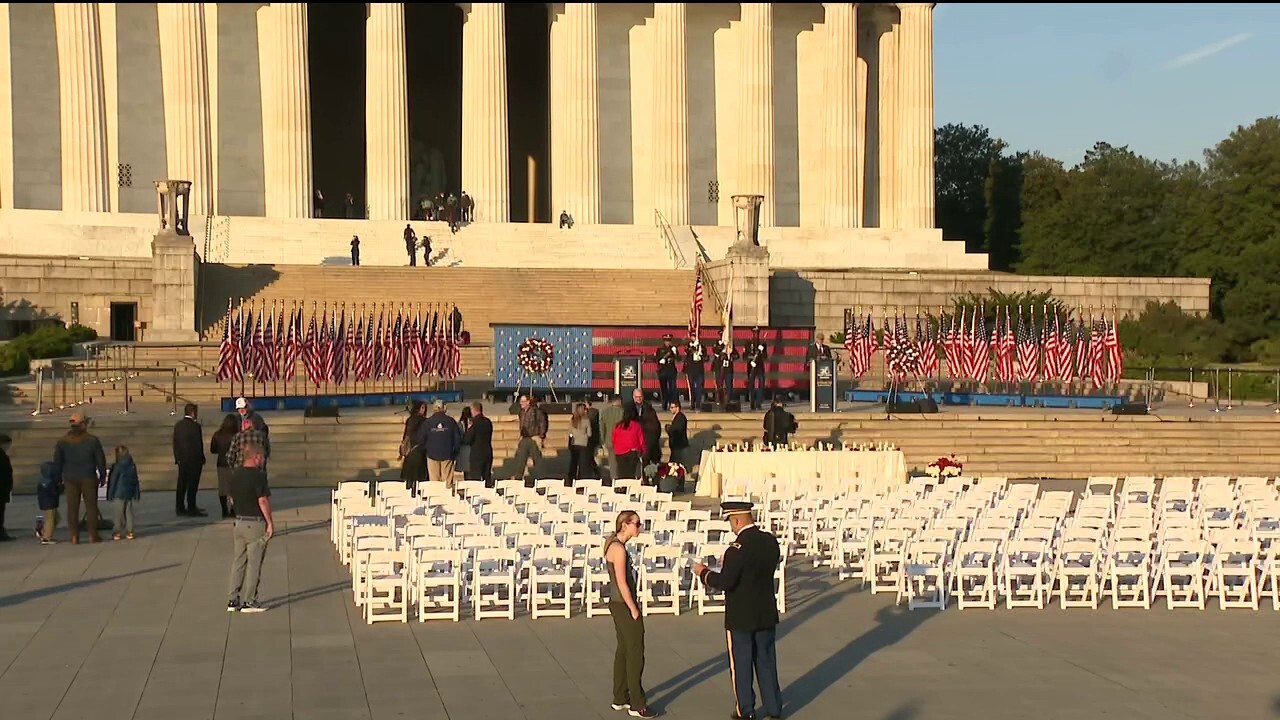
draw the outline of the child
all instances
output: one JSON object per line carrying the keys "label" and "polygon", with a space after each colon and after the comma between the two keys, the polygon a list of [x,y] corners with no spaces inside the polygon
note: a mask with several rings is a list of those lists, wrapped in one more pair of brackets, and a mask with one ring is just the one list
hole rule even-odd
{"label": "child", "polygon": [[115,518],[113,540],[121,540],[121,530],[126,530],[128,540],[134,539],[134,514],[133,503],[140,498],[140,487],[136,466],[127,447],[122,445],[115,449],[115,462],[110,470],[107,493],[107,499],[115,502]]}
{"label": "child", "polygon": [[42,545],[55,544],[54,531],[59,521],[58,507],[60,502],[61,484],[57,476],[56,464],[51,461],[46,461],[40,465],[41,478],[37,487],[38,508],[44,513],[37,528]]}

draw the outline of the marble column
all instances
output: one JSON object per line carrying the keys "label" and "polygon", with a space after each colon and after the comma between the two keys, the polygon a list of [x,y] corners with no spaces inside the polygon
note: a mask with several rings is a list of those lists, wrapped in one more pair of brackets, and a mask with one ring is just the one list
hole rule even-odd
{"label": "marble column", "polygon": [[409,144],[404,8],[404,3],[368,3],[366,26],[366,160],[367,164],[366,197],[369,218],[376,220],[406,220],[410,217]]}
{"label": "marble column", "polygon": [[[267,64],[263,69],[262,98],[264,117],[263,138],[266,193],[266,213],[268,217],[307,218],[313,216],[313,192],[307,10],[305,3],[272,3],[269,8],[266,37]],[[328,198],[331,207],[336,205],[335,198]]]}
{"label": "marble column", "polygon": [[168,178],[191,181],[190,216],[206,216],[213,208],[210,120],[210,104],[205,11],[204,3],[158,3],[156,7],[158,19],[165,121],[166,154]]}
{"label": "marble column", "polygon": [[671,226],[688,225],[690,204],[688,126],[687,59],[687,3],[654,3],[654,13],[652,101],[652,175],[654,204]]}
{"label": "marble column", "polygon": [[551,106],[550,110],[552,214],[556,217],[564,209],[579,225],[600,223],[601,201],[599,149],[598,20],[596,3],[564,3],[552,5],[556,14],[551,31]]}
{"label": "marble column", "polygon": [[774,188],[774,125],[773,80],[774,66],[772,5],[768,3],[741,3],[741,18],[738,30],[740,85],[738,115],[737,182],[730,194],[761,194],[764,198],[760,211],[760,226],[770,226],[774,224],[776,199]]}
{"label": "marble column", "polygon": [[54,3],[59,82],[61,157],[62,211],[107,212],[110,208],[109,182],[110,178],[107,157],[105,98],[98,5],[94,3]]}
{"label": "marble column", "polygon": [[825,105],[824,164],[824,226],[831,228],[851,228],[860,226],[860,206],[857,150],[859,144],[857,134],[857,6],[852,3],[826,3],[824,24],[826,37],[824,99]]}
{"label": "marble column", "polygon": [[463,30],[462,187],[474,200],[476,220],[482,222],[509,222],[510,198],[507,83],[504,6],[500,3],[469,3],[462,5],[465,15]]}
{"label": "marble column", "polygon": [[900,166],[899,189],[900,224],[907,229],[930,228],[935,227],[933,84],[933,48],[932,3],[900,3],[899,7],[901,14],[898,73],[900,98],[899,146]]}
{"label": "marble column", "polygon": [[877,29],[876,77],[877,97],[875,118],[868,120],[876,126],[875,166],[876,170],[877,228],[901,228],[899,207],[900,195],[898,184],[898,106],[899,102],[898,83],[898,10],[892,6],[877,5],[871,14]]}

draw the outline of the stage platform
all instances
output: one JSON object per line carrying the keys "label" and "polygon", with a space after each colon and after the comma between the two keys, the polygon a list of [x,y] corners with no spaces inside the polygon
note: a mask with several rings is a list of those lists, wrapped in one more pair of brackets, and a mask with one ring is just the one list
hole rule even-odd
{"label": "stage platform", "polygon": [[[1077,395],[998,393],[980,393],[897,391],[892,393],[897,401],[907,403],[930,397],[940,406],[979,406],[1059,409],[1096,409],[1105,410],[1125,402],[1125,397],[1118,395]],[[872,390],[849,390],[844,393],[843,401],[853,403],[887,403],[891,392],[885,389]]]}
{"label": "stage platform", "polygon": [[[301,396],[246,396],[257,411],[295,411],[318,407],[327,408],[352,408],[403,407],[414,401],[432,402],[438,400],[447,403],[460,403],[463,399],[462,389],[453,390],[413,391]],[[237,396],[220,398],[220,407],[223,412],[234,412]]]}

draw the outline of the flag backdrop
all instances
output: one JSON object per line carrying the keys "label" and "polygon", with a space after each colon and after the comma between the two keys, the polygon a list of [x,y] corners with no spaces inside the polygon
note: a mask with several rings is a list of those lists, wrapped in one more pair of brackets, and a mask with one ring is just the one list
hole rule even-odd
{"label": "flag backdrop", "polygon": [[[592,367],[593,333],[592,328],[506,325],[494,325],[494,383],[496,387],[531,387],[545,390],[549,385],[557,389],[588,388],[592,383]],[[519,366],[518,353],[521,343],[528,338],[540,338],[550,343],[554,351],[551,369],[545,376],[530,376]]]}

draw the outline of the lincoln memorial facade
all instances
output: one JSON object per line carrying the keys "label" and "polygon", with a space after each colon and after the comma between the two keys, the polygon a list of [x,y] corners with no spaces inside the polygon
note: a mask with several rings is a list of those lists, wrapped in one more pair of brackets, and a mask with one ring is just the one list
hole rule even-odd
{"label": "lincoln memorial facade", "polygon": [[474,199],[477,222],[552,222],[564,210],[579,224],[652,224],[658,214],[673,226],[732,226],[732,194],[762,194],[762,227],[930,229],[934,224],[932,4],[611,3],[517,4],[8,3],[0,6],[0,208],[92,213],[142,213],[154,210],[153,180],[166,177],[192,180],[192,215],[306,218],[318,214],[389,221],[410,219],[424,195],[465,191]]}

